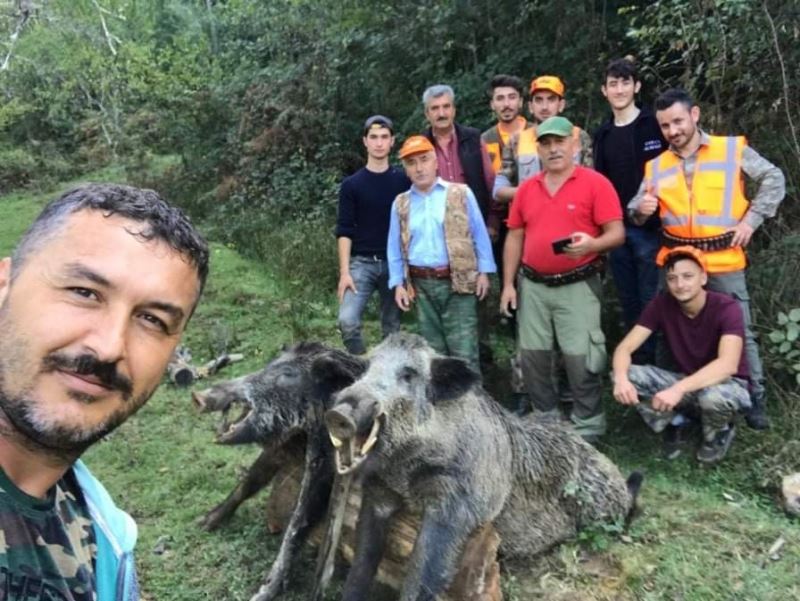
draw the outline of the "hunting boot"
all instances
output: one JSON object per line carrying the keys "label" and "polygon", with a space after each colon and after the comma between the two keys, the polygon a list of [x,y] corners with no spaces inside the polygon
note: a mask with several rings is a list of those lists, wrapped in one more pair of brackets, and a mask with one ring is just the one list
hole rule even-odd
{"label": "hunting boot", "polygon": [[751,398],[752,406],[750,410],[745,415],[745,421],[750,428],[761,431],[770,429],[770,422],[765,410],[765,400],[763,396]]}
{"label": "hunting boot", "polygon": [[735,425],[731,423],[727,427],[717,431],[710,440],[705,440],[696,455],[698,461],[706,465],[713,465],[720,462],[727,454],[731,444],[735,436]]}
{"label": "hunting boot", "polygon": [[546,413],[557,411],[557,396],[553,386],[552,372],[553,352],[546,350],[528,350],[522,349],[519,353],[521,368],[525,387],[535,411]]}

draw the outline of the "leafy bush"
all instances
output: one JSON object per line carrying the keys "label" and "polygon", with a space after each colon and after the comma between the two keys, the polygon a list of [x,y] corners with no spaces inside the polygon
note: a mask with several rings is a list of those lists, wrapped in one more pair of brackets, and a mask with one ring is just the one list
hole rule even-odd
{"label": "leafy bush", "polygon": [[772,358],[771,367],[781,370],[783,375],[788,377],[800,387],[800,307],[791,309],[788,313],[778,312],[777,317],[777,326],[770,331],[768,336],[770,343],[769,351]]}
{"label": "leafy bush", "polygon": [[0,148],[0,193],[5,193],[13,189],[27,186],[36,176],[37,159],[24,148]]}

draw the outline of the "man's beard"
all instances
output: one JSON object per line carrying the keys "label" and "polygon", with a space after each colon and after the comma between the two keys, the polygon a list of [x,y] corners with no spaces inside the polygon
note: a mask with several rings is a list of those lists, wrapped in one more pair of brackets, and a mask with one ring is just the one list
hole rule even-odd
{"label": "man's beard", "polygon": [[[98,361],[93,355],[87,354],[72,357],[62,353],[52,353],[46,356],[35,376],[61,370],[96,377],[105,387],[120,392],[124,405],[109,415],[100,423],[89,426],[67,425],[55,422],[45,411],[34,396],[31,383],[30,387],[14,393],[8,390],[8,374],[22,371],[25,367],[26,346],[7,319],[7,306],[0,310],[0,329],[4,339],[0,344],[0,423],[3,435],[11,435],[28,448],[65,458],[73,459],[119,426],[149,398],[153,391],[147,391],[138,397],[132,398],[133,385],[128,378],[118,373],[115,364]],[[69,396],[77,401],[88,404],[93,403],[95,398],[70,391]]]}

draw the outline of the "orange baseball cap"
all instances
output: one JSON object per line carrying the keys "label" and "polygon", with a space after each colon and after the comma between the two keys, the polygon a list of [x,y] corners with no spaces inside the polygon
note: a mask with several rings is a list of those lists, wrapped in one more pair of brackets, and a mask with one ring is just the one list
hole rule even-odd
{"label": "orange baseball cap", "polygon": [[559,77],[550,75],[535,77],[531,82],[530,89],[530,93],[533,94],[538,91],[545,90],[553,92],[562,98],[564,97],[565,87],[563,82]]}
{"label": "orange baseball cap", "polygon": [[679,255],[683,256],[688,255],[696,262],[700,265],[703,271],[707,272],[708,269],[705,254],[698,248],[688,245],[684,245],[669,249],[669,250],[664,256],[664,262],[666,263],[672,257]]}
{"label": "orange baseball cap", "polygon": [[427,137],[420,135],[414,135],[406,139],[399,151],[399,158],[402,160],[412,155],[430,151],[434,151],[434,147]]}

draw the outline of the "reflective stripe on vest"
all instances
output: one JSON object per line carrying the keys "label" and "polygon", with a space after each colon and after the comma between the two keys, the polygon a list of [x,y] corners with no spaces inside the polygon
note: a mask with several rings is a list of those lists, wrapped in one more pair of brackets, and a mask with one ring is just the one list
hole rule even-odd
{"label": "reflective stripe on vest", "polygon": [[[535,175],[541,171],[541,163],[538,154],[536,127],[532,127],[520,133],[517,146],[517,156],[516,156],[518,176],[518,185],[527,179]],[[572,133],[573,140],[577,145],[577,149],[573,159],[576,165],[580,164],[581,153],[580,136],[581,129],[577,126],[573,126]]]}
{"label": "reflective stripe on vest", "polygon": [[492,168],[495,174],[499,172],[502,166],[501,149],[500,143],[486,143],[486,149],[492,164]]}
{"label": "reflective stripe on vest", "polygon": [[[663,227],[668,233],[685,238],[700,238],[717,236],[739,223],[748,209],[749,203],[744,195],[741,168],[742,153],[746,142],[744,137],[730,137],[710,136],[708,145],[703,145],[698,149],[691,190],[688,189],[680,158],[671,151],[666,151],[645,165],[645,180],[647,189],[659,198],[659,209]],[[739,247],[708,253],[709,273],[742,270],[746,264],[744,251]],[[662,248],[656,261],[662,265],[666,249]]]}

